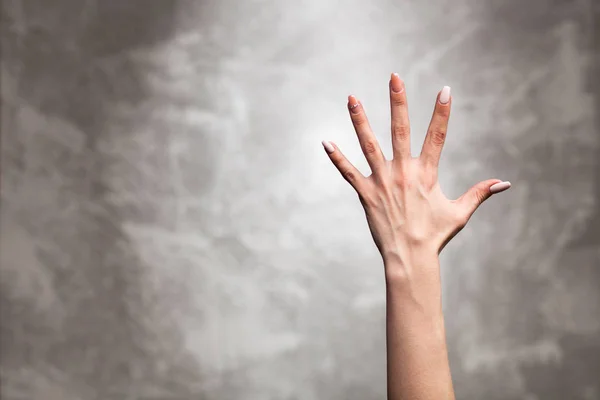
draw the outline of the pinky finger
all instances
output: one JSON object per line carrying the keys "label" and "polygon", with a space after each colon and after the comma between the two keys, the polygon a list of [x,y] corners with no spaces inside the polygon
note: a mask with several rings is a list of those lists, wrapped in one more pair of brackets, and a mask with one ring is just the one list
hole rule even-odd
{"label": "pinky finger", "polygon": [[340,150],[334,143],[325,140],[321,142],[326,152],[335,166],[339,171],[345,180],[349,182],[359,194],[365,178],[363,174],[347,160],[347,159]]}

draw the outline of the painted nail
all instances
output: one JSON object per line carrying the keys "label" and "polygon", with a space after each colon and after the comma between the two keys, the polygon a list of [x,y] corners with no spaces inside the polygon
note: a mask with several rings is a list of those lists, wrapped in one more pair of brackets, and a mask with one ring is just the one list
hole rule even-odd
{"label": "painted nail", "polygon": [[335,150],[335,149],[331,143],[327,141],[323,140],[322,143],[323,146],[326,152],[329,154],[333,153]]}
{"label": "painted nail", "polygon": [[442,104],[446,104],[449,102],[450,98],[451,88],[448,86],[444,86],[440,94],[439,101]]}
{"label": "painted nail", "polygon": [[390,80],[390,85],[393,92],[397,93],[401,93],[404,89],[400,78],[398,74],[397,73],[393,73]]}
{"label": "painted nail", "polygon": [[495,194],[506,190],[510,188],[511,187],[511,183],[508,181],[503,181],[505,182],[500,182],[495,184],[490,187],[490,192],[493,194]]}
{"label": "painted nail", "polygon": [[353,114],[357,114],[359,113],[359,109],[358,107],[360,104],[354,95],[349,95],[348,98],[348,107]]}

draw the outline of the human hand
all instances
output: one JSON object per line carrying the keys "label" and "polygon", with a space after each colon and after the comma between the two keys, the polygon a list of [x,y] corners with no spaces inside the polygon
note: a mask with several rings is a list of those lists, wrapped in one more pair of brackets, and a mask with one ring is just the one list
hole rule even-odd
{"label": "human hand", "polygon": [[445,246],[466,224],[478,207],[492,195],[508,189],[512,184],[498,179],[490,179],[478,183],[456,200],[449,200],[441,190],[438,180],[438,164],[445,140],[451,106],[450,88],[446,87],[439,93],[420,157],[412,157],[410,150],[410,130],[406,95],[404,84],[397,74],[392,74],[389,84],[391,111],[391,128],[393,151],[393,160],[386,159],[370,126],[362,104],[353,96],[349,96],[348,105],[350,116],[363,152],[372,171],[371,176],[365,177],[350,163],[334,143],[323,141],[323,145],[330,158],[342,175],[355,189],[364,208],[369,227],[376,245],[385,261],[392,260],[407,261],[416,250],[429,250],[439,254]]}

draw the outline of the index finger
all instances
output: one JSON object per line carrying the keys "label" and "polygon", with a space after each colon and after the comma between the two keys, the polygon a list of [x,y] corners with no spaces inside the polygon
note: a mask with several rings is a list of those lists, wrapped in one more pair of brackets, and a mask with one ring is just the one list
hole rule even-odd
{"label": "index finger", "polygon": [[442,149],[445,142],[450,113],[451,103],[450,86],[444,86],[444,88],[439,92],[435,107],[426,137],[422,149],[420,157],[424,164],[428,167],[437,171]]}

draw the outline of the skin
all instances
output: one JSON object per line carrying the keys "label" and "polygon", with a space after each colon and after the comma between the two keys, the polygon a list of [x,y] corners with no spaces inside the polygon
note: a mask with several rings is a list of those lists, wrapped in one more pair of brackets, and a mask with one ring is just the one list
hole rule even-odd
{"label": "skin", "polygon": [[464,227],[478,207],[491,196],[510,187],[510,183],[495,178],[479,182],[457,199],[451,200],[444,195],[438,181],[438,165],[446,136],[452,100],[448,92],[446,97],[439,93],[421,153],[417,158],[410,153],[410,127],[404,82],[396,74],[392,74],[389,84],[391,112],[391,136],[393,148],[393,160],[386,159],[370,126],[362,105],[353,95],[348,98],[349,113],[362,149],[372,172],[371,176],[365,177],[351,164],[333,142],[324,142],[325,149],[334,165],[355,190],[363,207],[373,239],[383,259],[386,283],[386,327],[388,400],[455,399],[448,358],[442,309],[439,254],[449,241]]}

